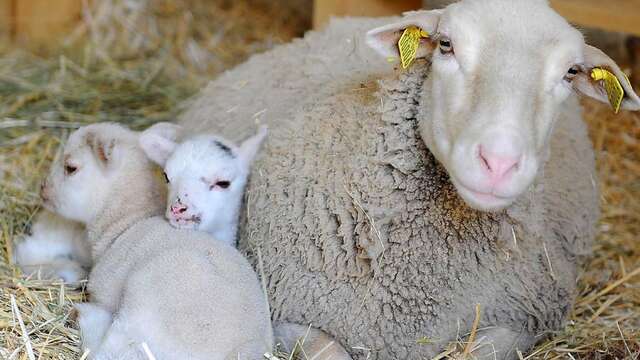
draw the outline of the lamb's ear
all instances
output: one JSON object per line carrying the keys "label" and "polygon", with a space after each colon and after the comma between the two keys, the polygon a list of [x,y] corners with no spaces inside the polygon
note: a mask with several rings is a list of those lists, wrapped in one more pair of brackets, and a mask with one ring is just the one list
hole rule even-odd
{"label": "lamb's ear", "polygon": [[[409,27],[414,26],[432,35],[437,31],[438,24],[443,10],[431,10],[429,11],[419,11],[407,12],[400,21],[370,30],[366,35],[366,43],[384,58],[399,57],[398,42],[405,29]],[[433,42],[428,38],[422,38],[416,54],[416,58],[425,57],[430,54],[433,49]]]}
{"label": "lamb's ear", "polygon": [[640,99],[633,89],[628,79],[624,73],[613,60],[599,49],[589,45],[585,45],[584,52],[584,71],[579,74],[573,81],[573,87],[579,92],[602,102],[609,103],[605,82],[601,80],[596,81],[591,77],[591,73],[594,68],[601,68],[613,73],[620,83],[625,93],[620,108],[630,110],[640,110]]}
{"label": "lamb's ear", "polygon": [[255,157],[259,149],[267,134],[267,125],[262,125],[254,136],[250,137],[243,142],[239,147],[239,155],[242,160],[247,164],[251,164]]}
{"label": "lamb's ear", "polygon": [[116,139],[105,134],[99,132],[95,132],[91,131],[86,133],[85,137],[85,141],[86,145],[90,148],[95,157],[101,165],[106,166],[113,162],[114,156],[114,152],[116,145]]}
{"label": "lamb's ear", "polygon": [[164,166],[167,160],[177,146],[176,140],[182,130],[182,127],[171,123],[163,122],[161,123],[157,123],[141,133],[139,139],[139,144],[148,157],[154,162],[162,166]]}

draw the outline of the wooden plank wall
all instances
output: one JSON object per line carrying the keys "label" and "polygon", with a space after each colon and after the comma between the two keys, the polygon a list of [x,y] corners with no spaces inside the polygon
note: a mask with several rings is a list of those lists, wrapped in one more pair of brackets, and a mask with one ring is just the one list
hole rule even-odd
{"label": "wooden plank wall", "polygon": [[405,11],[422,8],[422,0],[314,0],[313,19],[313,25],[314,29],[320,28],[328,21],[331,16],[377,16],[398,15]]}
{"label": "wooden plank wall", "polygon": [[81,18],[82,0],[0,0],[0,36],[19,45],[36,48],[49,45],[54,40],[69,32],[77,25]]}
{"label": "wooden plank wall", "polygon": [[11,37],[11,27],[12,23],[11,8],[11,2],[8,0],[0,0],[0,43],[8,43]]}
{"label": "wooden plank wall", "polygon": [[[83,0],[0,0],[0,41],[10,40],[20,45],[33,46],[42,46],[70,31],[80,21]],[[579,25],[600,28],[606,30],[624,32],[640,36],[640,0],[551,0],[552,6],[561,14],[571,21]],[[396,15],[408,10],[422,8],[423,0],[313,0],[314,12],[313,18],[314,28],[318,28],[327,22],[330,16],[375,16]]]}
{"label": "wooden plank wall", "polygon": [[640,36],[640,0],[551,0],[552,7],[571,22],[579,25],[603,29],[610,31],[616,31]]}

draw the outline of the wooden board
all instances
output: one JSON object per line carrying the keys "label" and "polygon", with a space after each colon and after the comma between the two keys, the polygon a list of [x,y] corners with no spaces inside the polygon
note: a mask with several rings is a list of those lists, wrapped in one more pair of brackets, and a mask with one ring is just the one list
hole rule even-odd
{"label": "wooden board", "polygon": [[14,20],[15,27],[13,31],[15,35],[14,41],[27,45],[44,44],[67,33],[75,26],[81,18],[82,4],[82,0],[13,0],[14,12],[15,19]]}
{"label": "wooden board", "polygon": [[553,8],[570,21],[579,25],[598,28],[610,31],[618,31],[640,36],[640,0],[551,0],[551,4]]}
{"label": "wooden board", "polygon": [[327,23],[331,16],[367,16],[372,17],[379,16],[398,15],[405,11],[422,8],[422,0],[315,0],[313,12],[313,25],[314,29],[320,28]]}
{"label": "wooden board", "polygon": [[11,35],[12,16],[11,15],[11,0],[0,0],[0,42],[5,43],[9,42]]}

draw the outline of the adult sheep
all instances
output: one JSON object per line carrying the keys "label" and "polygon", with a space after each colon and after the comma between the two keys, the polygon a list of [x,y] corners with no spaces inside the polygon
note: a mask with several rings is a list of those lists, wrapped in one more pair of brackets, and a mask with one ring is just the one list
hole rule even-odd
{"label": "adult sheep", "polygon": [[[622,107],[640,109],[640,101],[614,62],[598,50],[585,44],[581,35],[542,1],[508,0],[464,1],[441,10],[410,13],[400,19],[334,21],[327,29],[255,57],[209,84],[186,112],[180,122],[192,132],[212,130],[237,139],[251,133],[256,117],[269,125],[271,133],[248,186],[247,207],[240,231],[240,246],[256,262],[260,253],[274,319],[312,324],[339,339],[356,359],[427,359],[470,332],[478,303],[482,313],[478,338],[485,344],[476,353],[515,359],[515,349],[525,351],[546,334],[562,327],[575,297],[578,263],[590,252],[598,210],[598,194],[594,177],[594,157],[574,90],[606,102],[603,84],[588,78],[593,67],[606,68],[618,77],[626,93]],[[403,30],[415,25],[432,35],[420,41],[419,58],[408,70],[390,71],[383,57],[397,54],[395,45]],[[364,33],[384,23],[367,34],[366,40],[382,57],[367,48]]]}

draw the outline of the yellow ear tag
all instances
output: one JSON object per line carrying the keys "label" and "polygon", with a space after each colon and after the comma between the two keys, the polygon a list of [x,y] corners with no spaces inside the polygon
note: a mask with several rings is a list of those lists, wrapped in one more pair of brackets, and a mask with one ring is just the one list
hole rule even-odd
{"label": "yellow ear tag", "polygon": [[428,33],[414,26],[410,26],[404,30],[398,42],[398,47],[400,55],[401,62],[403,69],[408,68],[414,60],[415,60],[420,43],[420,39],[429,37]]}
{"label": "yellow ear tag", "polygon": [[623,88],[620,82],[616,76],[608,70],[601,68],[594,68],[591,72],[591,78],[595,81],[604,81],[605,88],[610,103],[613,109],[616,114],[618,113],[625,93]]}

